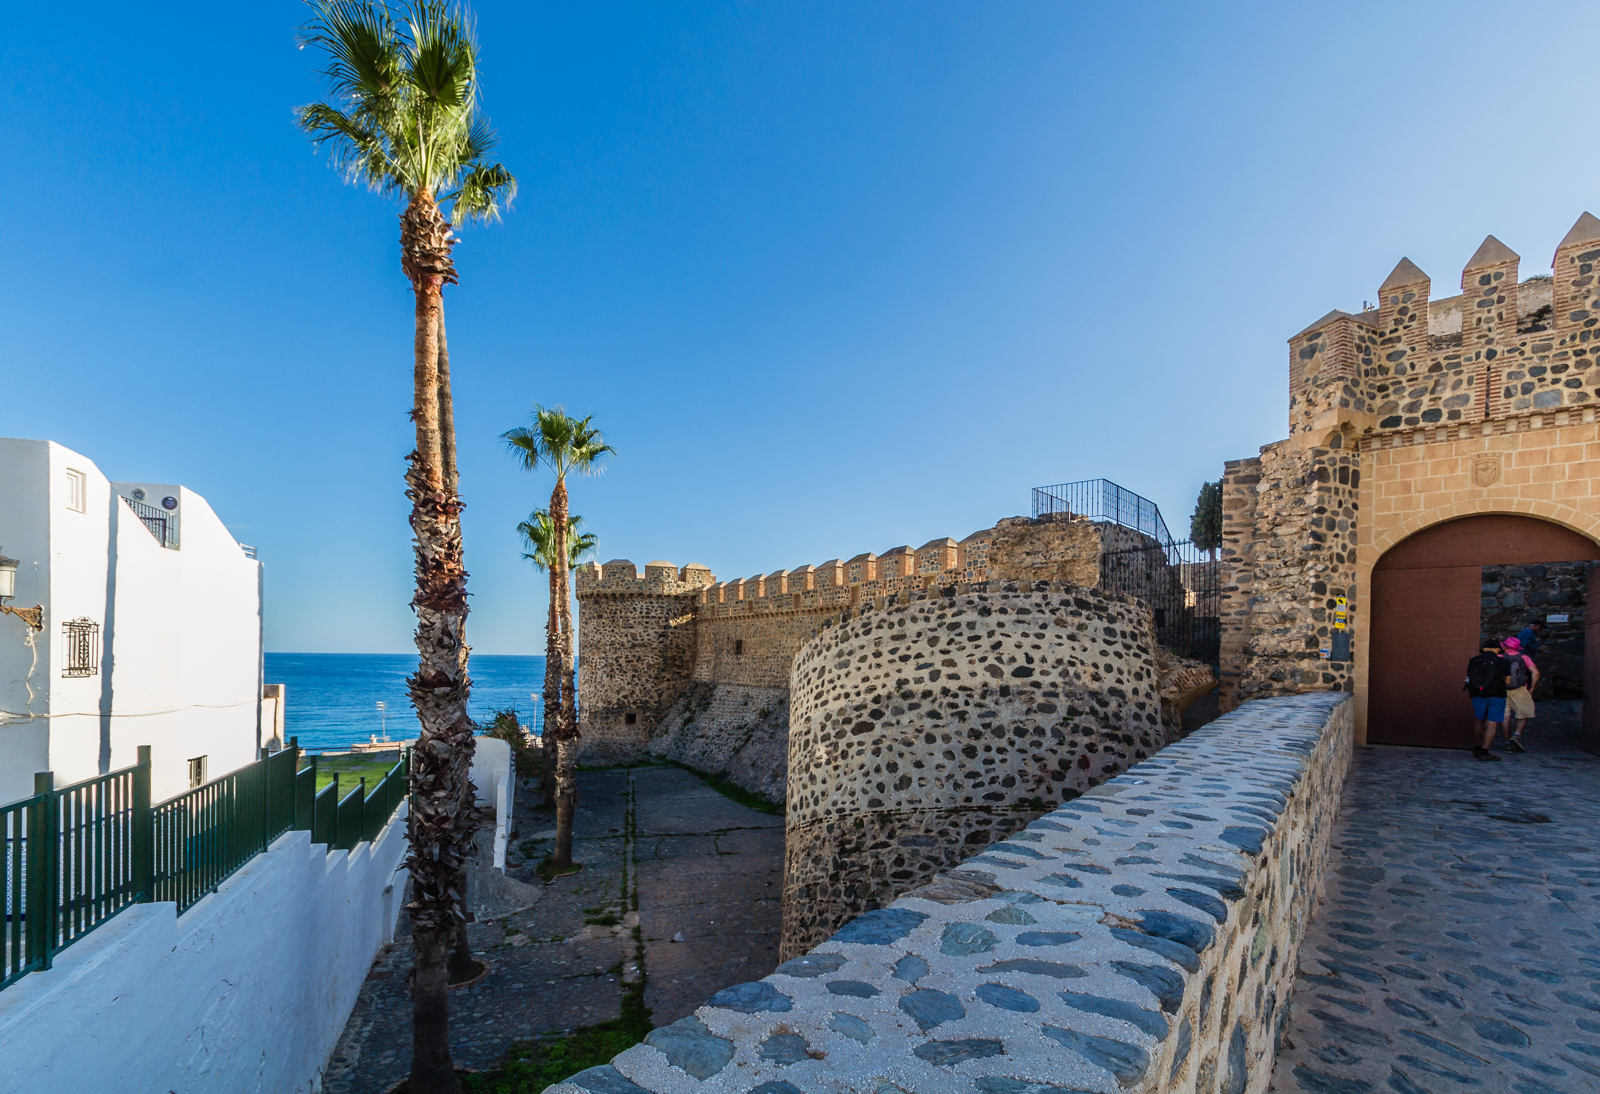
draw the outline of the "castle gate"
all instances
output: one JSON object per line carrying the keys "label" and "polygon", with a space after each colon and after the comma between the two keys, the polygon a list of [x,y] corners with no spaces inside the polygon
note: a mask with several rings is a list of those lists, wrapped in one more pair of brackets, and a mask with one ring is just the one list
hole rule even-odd
{"label": "castle gate", "polygon": [[[1367,740],[1374,743],[1460,748],[1467,746],[1469,724],[1462,686],[1465,663],[1479,650],[1483,566],[1600,560],[1600,547],[1586,536],[1549,521],[1519,515],[1497,514],[1472,516],[1440,523],[1408,537],[1384,553],[1372,569],[1369,603],[1370,657],[1367,679]],[[1584,675],[1589,688],[1600,673],[1600,643],[1585,640]],[[1600,722],[1600,690],[1586,691],[1585,720],[1586,732]],[[1594,591],[1600,568],[1589,570],[1590,591]]]}
{"label": "castle gate", "polygon": [[[1354,692],[1356,741],[1466,746],[1471,715],[1459,682],[1481,632],[1530,622],[1533,607],[1496,592],[1485,568],[1557,565],[1574,603],[1596,579],[1579,563],[1600,558],[1600,227],[1600,219],[1584,212],[1557,247],[1550,272],[1519,280],[1520,256],[1489,235],[1461,272],[1459,295],[1434,299],[1430,277],[1404,258],[1379,288],[1377,306],[1355,313],[1334,310],[1289,340],[1290,436],[1224,469],[1220,691],[1224,710],[1253,698],[1318,690]],[[1586,697],[1585,747],[1600,753],[1600,641],[1578,642],[1593,623],[1572,613],[1565,643],[1573,663],[1558,669],[1567,698]]]}

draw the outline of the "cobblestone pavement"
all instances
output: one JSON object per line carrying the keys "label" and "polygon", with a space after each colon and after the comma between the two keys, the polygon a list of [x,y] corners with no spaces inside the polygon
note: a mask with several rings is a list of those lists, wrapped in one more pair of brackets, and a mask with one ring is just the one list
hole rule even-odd
{"label": "cobblestone pavement", "polygon": [[1316,1094],[1466,1091],[1575,1094],[1600,1089],[1600,759],[1575,748],[1577,703],[1541,703],[1528,755],[1507,755],[1502,763],[1477,763],[1468,752],[1377,746],[1357,749],[1333,843],[1325,892],[1302,949],[1293,1016],[1273,1077],[1272,1090]]}
{"label": "cobblestone pavement", "polygon": [[[540,902],[522,912],[468,926],[472,949],[490,964],[485,977],[451,992],[451,1044],[458,1067],[487,1068],[501,1060],[513,1041],[617,1018],[637,958],[631,927],[643,925],[647,1002],[658,1025],[680,1018],[720,988],[767,974],[776,965],[783,859],[783,819],[753,811],[720,795],[687,771],[655,767],[581,772],[574,855],[585,869],[546,884]],[[407,978],[413,959],[404,914],[394,944],[379,954],[333,1055],[323,1085],[328,1094],[382,1094],[409,1072],[412,1036]],[[549,851],[554,815],[534,809],[538,795],[521,788],[516,813],[518,858],[508,861],[508,876],[537,884],[533,868]],[[639,912],[622,908],[625,887],[637,884]],[[636,835],[627,836],[630,810]]]}

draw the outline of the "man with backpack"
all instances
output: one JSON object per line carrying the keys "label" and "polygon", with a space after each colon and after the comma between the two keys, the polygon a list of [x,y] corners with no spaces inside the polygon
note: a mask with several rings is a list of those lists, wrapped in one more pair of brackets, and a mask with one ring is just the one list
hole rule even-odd
{"label": "man with backpack", "polygon": [[1507,686],[1510,664],[1501,655],[1498,647],[1492,643],[1484,646],[1480,653],[1468,661],[1464,688],[1471,698],[1476,722],[1474,733],[1473,756],[1480,761],[1500,761],[1501,757],[1489,750],[1505,717]]}
{"label": "man with backpack", "polygon": [[[1506,719],[1501,730],[1506,736],[1506,752],[1525,753],[1522,735],[1528,720],[1535,716],[1535,705],[1530,693],[1540,680],[1540,674],[1532,658],[1524,648],[1520,638],[1507,638],[1501,646],[1509,667],[1506,696]],[[1514,733],[1511,726],[1514,719],[1516,723]]]}

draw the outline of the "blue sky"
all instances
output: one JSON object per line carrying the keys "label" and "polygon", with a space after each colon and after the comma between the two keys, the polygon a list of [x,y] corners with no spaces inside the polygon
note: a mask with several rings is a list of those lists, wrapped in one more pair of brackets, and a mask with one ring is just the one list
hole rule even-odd
{"label": "blue sky", "polygon": [[[1028,509],[1030,486],[1103,476],[1153,498],[1182,529],[1200,482],[1286,433],[1287,337],[1333,307],[1359,308],[1403,254],[1433,275],[1436,297],[1455,293],[1461,266],[1490,231],[1524,256],[1523,275],[1546,271],[1556,243],[1583,209],[1600,211],[1592,55],[1600,11],[1593,3],[1119,5],[1062,3],[547,4],[499,0],[477,4],[486,103],[522,192],[502,224],[466,231],[448,304],[477,650],[494,654],[542,650],[543,584],[520,559],[514,527],[551,485],[514,467],[497,438],[537,401],[594,416],[620,454],[602,477],[573,483],[573,507],[601,537],[601,557],[705,563],[724,580],[967,533]],[[0,101],[12,152],[0,176],[13,280],[0,305],[6,338],[0,435],[48,437],[89,454],[111,477],[186,483],[267,561],[269,650],[398,652],[409,648],[410,557],[400,476],[410,443],[411,294],[397,264],[397,205],[342,182],[293,127],[290,108],[321,96],[316,57],[293,44],[302,4],[262,0],[250,4],[26,5],[8,17]]]}

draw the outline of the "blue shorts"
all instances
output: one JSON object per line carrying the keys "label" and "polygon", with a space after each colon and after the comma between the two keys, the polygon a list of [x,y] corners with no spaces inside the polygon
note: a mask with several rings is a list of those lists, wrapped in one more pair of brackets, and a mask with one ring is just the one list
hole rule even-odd
{"label": "blue shorts", "polygon": [[1503,697],[1473,697],[1472,701],[1475,718],[1481,721],[1496,722],[1504,721],[1507,700]]}

